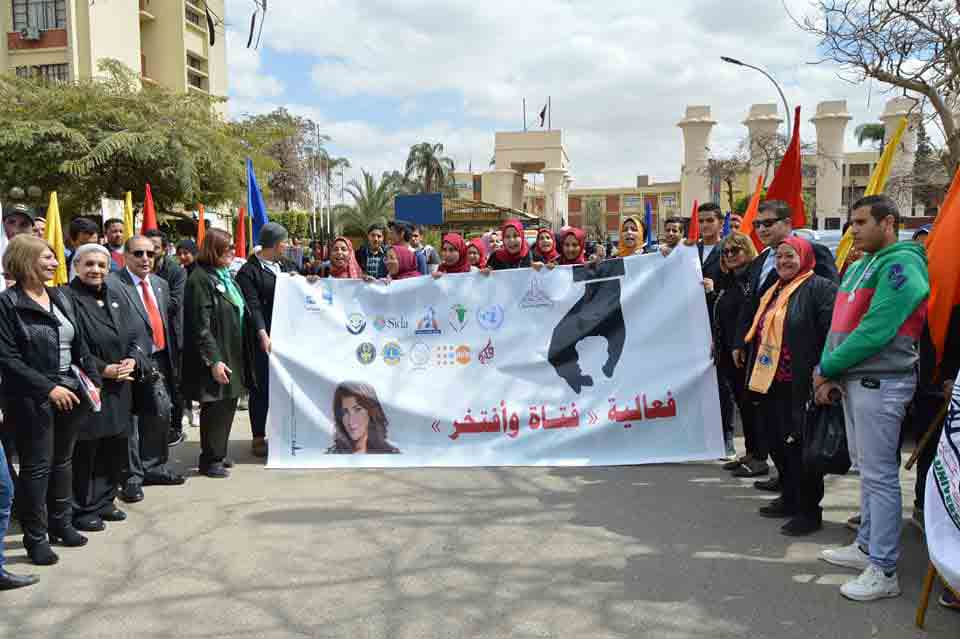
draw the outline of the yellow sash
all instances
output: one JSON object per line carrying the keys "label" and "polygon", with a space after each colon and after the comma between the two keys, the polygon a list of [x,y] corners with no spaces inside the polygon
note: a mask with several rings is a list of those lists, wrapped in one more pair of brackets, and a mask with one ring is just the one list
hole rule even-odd
{"label": "yellow sash", "polygon": [[752,325],[745,339],[745,343],[749,344],[755,337],[758,325],[766,313],[772,299],[777,296],[776,302],[763,326],[760,337],[760,343],[749,382],[749,390],[763,394],[767,393],[777,372],[783,341],[783,330],[790,298],[799,287],[815,273],[811,271],[796,278],[785,286],[781,280],[764,294]]}

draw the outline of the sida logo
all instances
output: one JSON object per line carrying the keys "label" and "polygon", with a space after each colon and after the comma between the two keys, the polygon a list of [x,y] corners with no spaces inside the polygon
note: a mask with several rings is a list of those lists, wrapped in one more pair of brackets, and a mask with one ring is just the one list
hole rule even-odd
{"label": "sida logo", "polygon": [[356,355],[359,362],[364,365],[368,365],[374,362],[377,354],[376,347],[371,342],[365,342],[357,346]]}
{"label": "sida logo", "polygon": [[403,355],[402,349],[399,343],[392,341],[384,344],[382,351],[383,361],[389,366],[395,366],[400,363]]}
{"label": "sida logo", "polygon": [[485,330],[492,331],[499,330],[503,324],[505,316],[504,308],[498,304],[493,304],[477,309],[476,319],[479,326]]}
{"label": "sida logo", "polygon": [[360,313],[352,313],[348,315],[346,326],[349,333],[353,335],[357,335],[363,332],[366,326],[366,320],[364,315]]}
{"label": "sida logo", "polygon": [[471,350],[469,346],[465,345],[461,345],[456,348],[455,353],[456,362],[461,365],[468,365],[471,360]]}
{"label": "sida logo", "polygon": [[486,345],[478,354],[478,360],[481,365],[487,365],[494,359],[496,352],[491,339],[488,338],[488,341]]}
{"label": "sida logo", "polygon": [[409,324],[404,315],[394,316],[377,315],[374,320],[373,325],[377,331],[381,331],[395,329],[409,329]]}
{"label": "sida logo", "polygon": [[425,370],[429,364],[431,352],[429,346],[421,342],[418,342],[411,348],[410,357],[414,370]]}
{"label": "sida logo", "polygon": [[438,335],[442,333],[436,318],[436,310],[432,307],[427,307],[417,324],[415,332],[418,335]]}
{"label": "sida logo", "polygon": [[456,304],[451,307],[451,310],[449,316],[449,322],[452,328],[457,332],[461,332],[467,325],[469,318],[469,312],[466,306],[460,304]]}

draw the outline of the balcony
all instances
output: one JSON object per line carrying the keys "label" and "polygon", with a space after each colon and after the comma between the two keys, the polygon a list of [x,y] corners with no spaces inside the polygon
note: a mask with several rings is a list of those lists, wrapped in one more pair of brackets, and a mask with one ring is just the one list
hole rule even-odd
{"label": "balcony", "polygon": [[148,23],[156,20],[155,15],[150,10],[151,0],[139,0],[139,19],[140,23]]}

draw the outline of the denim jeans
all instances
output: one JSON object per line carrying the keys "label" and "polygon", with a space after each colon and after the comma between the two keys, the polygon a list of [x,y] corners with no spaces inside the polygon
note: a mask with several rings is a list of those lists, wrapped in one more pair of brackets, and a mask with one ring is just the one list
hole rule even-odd
{"label": "denim jeans", "polygon": [[879,388],[869,388],[863,385],[863,378],[854,378],[845,382],[845,416],[849,430],[855,434],[857,455],[859,459],[861,480],[861,523],[856,544],[868,550],[871,563],[887,572],[895,570],[900,552],[900,540],[902,525],[902,497],[899,476],[900,431],[907,407],[916,389],[916,377],[912,373],[901,377],[879,380]]}
{"label": "denim jeans", "polygon": [[0,569],[4,566],[3,545],[3,541],[9,524],[14,491],[14,486],[7,465],[2,440],[0,440]]}

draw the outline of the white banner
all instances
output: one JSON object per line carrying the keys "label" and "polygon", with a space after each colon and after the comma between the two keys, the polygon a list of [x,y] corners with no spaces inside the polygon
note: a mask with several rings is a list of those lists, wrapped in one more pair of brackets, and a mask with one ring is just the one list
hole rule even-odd
{"label": "white banner", "polygon": [[716,459],[724,452],[715,369],[711,361],[709,327],[696,249],[683,249],[666,258],[650,255],[603,262],[597,271],[588,267],[500,271],[487,277],[478,273],[414,278],[386,284],[324,279],[311,286],[303,277],[281,278],[277,284],[273,318],[268,429],[271,468],[552,465],[610,465]]}
{"label": "white banner", "polygon": [[936,457],[928,473],[925,491],[924,527],[930,559],[934,564],[942,578],[955,590],[960,591],[960,383],[955,383],[938,448]]}

